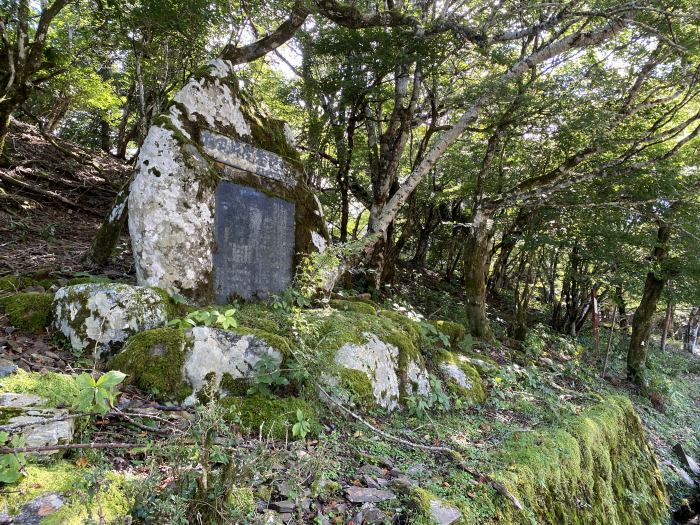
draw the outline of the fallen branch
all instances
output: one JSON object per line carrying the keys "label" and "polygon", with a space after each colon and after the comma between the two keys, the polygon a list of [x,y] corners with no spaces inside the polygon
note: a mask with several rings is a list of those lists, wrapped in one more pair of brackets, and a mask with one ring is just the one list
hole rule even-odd
{"label": "fallen branch", "polygon": [[102,214],[93,209],[87,208],[64,197],[56,193],[14,178],[0,171],[0,180],[4,181],[10,184],[30,192],[44,196],[52,200],[58,201],[69,207],[98,217],[102,217]]}
{"label": "fallen branch", "polygon": [[112,442],[108,443],[98,443],[76,444],[55,445],[49,446],[21,447],[14,448],[10,447],[0,447],[0,454],[12,454],[38,452],[56,451],[61,450],[95,449],[135,448],[144,446],[143,444],[133,443],[127,443]]}
{"label": "fallen branch", "polygon": [[449,447],[425,445],[413,442],[403,438],[392,435],[380,429],[349,409],[326,392],[324,388],[317,382],[315,383],[323,395],[334,405],[346,414],[360,422],[374,432],[388,440],[413,448],[436,453],[444,455],[459,464],[460,468],[469,474],[479,483],[488,483],[499,493],[505,497],[519,510],[523,510],[523,506],[519,501],[516,496],[511,493],[504,484],[496,480],[485,474],[478,472],[467,465],[462,456],[458,451]]}

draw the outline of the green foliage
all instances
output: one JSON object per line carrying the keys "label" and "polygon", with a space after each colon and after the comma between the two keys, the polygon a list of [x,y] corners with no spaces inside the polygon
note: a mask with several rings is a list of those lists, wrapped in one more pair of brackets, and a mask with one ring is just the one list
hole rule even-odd
{"label": "green foliage", "polygon": [[170,321],[169,326],[185,329],[191,328],[197,326],[212,326],[228,330],[238,327],[238,323],[235,317],[236,309],[232,308],[220,311],[214,307],[209,309],[202,309],[189,312],[185,318],[177,318]]}
{"label": "green foliage", "polygon": [[81,411],[88,412],[97,412],[103,415],[107,413],[114,405],[116,398],[119,394],[117,390],[118,385],[122,383],[127,375],[117,370],[112,370],[103,374],[96,380],[89,373],[83,373],[75,379],[79,389],[78,396],[78,407]]}
{"label": "green foliage", "polygon": [[[24,453],[8,453],[0,455],[0,483],[10,484],[16,482],[22,477],[24,467],[26,464],[26,458]],[[16,434],[11,437],[7,431],[0,431],[0,446],[4,447],[19,448],[26,445],[26,439],[20,434]]]}
{"label": "green foliage", "polygon": [[302,409],[297,409],[296,414],[296,421],[292,427],[292,433],[293,437],[298,438],[305,439],[307,435],[311,432],[311,423],[304,413]]}
{"label": "green foliage", "polygon": [[289,381],[282,372],[279,362],[274,359],[268,354],[263,354],[255,365],[254,373],[251,379],[252,386],[248,389],[247,394],[252,396],[257,394],[270,397],[273,395],[272,390],[279,387],[283,387],[288,385]]}
{"label": "green foliage", "polygon": [[453,399],[445,392],[442,382],[437,376],[430,374],[429,378],[430,390],[429,395],[414,396],[408,396],[405,401],[410,415],[414,416],[420,419],[424,419],[428,416],[430,411],[436,409],[442,411],[446,411],[450,409],[453,401],[456,408],[460,408],[462,403],[461,399],[457,397]]}

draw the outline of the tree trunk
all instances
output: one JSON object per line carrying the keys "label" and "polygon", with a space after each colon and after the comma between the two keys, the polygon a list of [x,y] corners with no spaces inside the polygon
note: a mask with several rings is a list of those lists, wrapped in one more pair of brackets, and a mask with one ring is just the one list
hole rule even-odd
{"label": "tree trunk", "polygon": [[104,118],[99,119],[100,131],[100,139],[101,147],[102,151],[109,153],[111,152],[111,132],[109,124]]}
{"label": "tree trunk", "polygon": [[7,137],[9,133],[10,122],[10,118],[13,108],[8,104],[0,103],[0,158],[2,158],[4,154],[5,150],[5,142]]}
{"label": "tree trunk", "polygon": [[491,222],[490,215],[478,207],[472,215],[471,227],[466,237],[463,255],[465,290],[467,300],[466,311],[471,334],[477,337],[490,337],[490,331],[486,314],[486,284]]}
{"label": "tree trunk", "polygon": [[97,233],[90,247],[83,256],[82,261],[93,267],[102,267],[107,263],[115,248],[127,218],[127,207],[129,191],[128,183],[118,194],[107,218],[105,219]]}
{"label": "tree trunk", "polygon": [[619,312],[619,327],[621,331],[624,335],[628,335],[628,321],[627,316],[626,303],[624,298],[623,291],[621,286],[616,286],[615,297]]}
{"label": "tree trunk", "polygon": [[660,345],[661,352],[665,351],[669,330],[672,323],[673,311],[673,303],[671,298],[669,298],[667,305],[664,321],[661,338]]}
{"label": "tree trunk", "polygon": [[[632,324],[632,333],[627,358],[627,374],[629,379],[639,383],[643,380],[644,371],[647,355],[647,343],[652,327],[653,316],[656,311],[657,304],[665,285],[666,279],[655,274],[653,270],[648,272],[641,301],[634,314]],[[664,222],[660,222],[657,237],[657,244],[652,255],[656,263],[661,263],[666,257],[668,252],[666,244],[670,236],[670,227]]]}
{"label": "tree trunk", "polygon": [[698,330],[700,327],[700,319],[698,315],[698,307],[692,307],[687,325],[684,334],[684,350],[695,354],[697,343]]}

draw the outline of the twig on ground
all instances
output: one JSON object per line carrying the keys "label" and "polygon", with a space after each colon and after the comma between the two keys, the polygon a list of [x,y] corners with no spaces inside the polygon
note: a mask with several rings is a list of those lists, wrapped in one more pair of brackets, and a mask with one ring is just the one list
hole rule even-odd
{"label": "twig on ground", "polygon": [[360,422],[374,432],[388,440],[416,449],[432,452],[444,455],[459,464],[460,468],[471,475],[478,483],[488,483],[498,492],[505,497],[519,510],[523,510],[523,506],[519,501],[516,496],[511,493],[504,484],[496,480],[485,474],[476,471],[467,465],[462,456],[458,451],[449,447],[439,446],[425,445],[392,435],[378,428],[339,402],[333,397],[317,382],[315,382],[322,394],[335,406],[348,415]]}

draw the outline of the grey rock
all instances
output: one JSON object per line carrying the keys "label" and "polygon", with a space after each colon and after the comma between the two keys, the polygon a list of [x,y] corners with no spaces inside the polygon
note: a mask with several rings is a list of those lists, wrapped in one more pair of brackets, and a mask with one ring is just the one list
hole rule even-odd
{"label": "grey rock", "polygon": [[107,357],[115,353],[121,348],[128,337],[134,333],[163,326],[168,322],[168,304],[154,289],[117,283],[90,283],[63,287],[56,292],[53,305],[54,315],[54,327],[68,338],[73,348],[80,350],[87,349],[95,351],[99,357]]}
{"label": "grey rock", "polygon": [[263,514],[259,520],[254,523],[264,525],[282,525],[283,522],[279,514],[271,510],[268,510]]}
{"label": "grey rock", "polygon": [[183,369],[183,376],[192,387],[194,393],[185,401],[185,405],[194,403],[196,393],[206,386],[207,376],[213,372],[215,382],[220,382],[224,374],[228,374],[234,379],[249,377],[255,374],[255,369],[259,360],[265,355],[269,356],[271,362],[280,365],[282,361],[282,354],[254,335],[242,335],[211,327],[196,327],[189,330],[186,334],[191,343]]}
{"label": "grey rock", "polygon": [[287,513],[293,513],[296,508],[295,502],[290,500],[281,500],[283,501],[273,502],[268,505],[271,509],[276,511],[282,514]]}
{"label": "grey rock", "polygon": [[56,493],[47,493],[36,498],[24,505],[17,516],[13,518],[12,525],[39,525],[43,519],[59,510],[65,503],[63,497]]}
{"label": "grey rock", "polygon": [[396,497],[394,493],[388,490],[350,486],[345,489],[346,498],[353,503],[375,503],[393,499]]}
{"label": "grey rock", "polygon": [[379,509],[373,506],[369,506],[368,508],[363,508],[361,511],[361,521],[357,521],[358,525],[360,524],[375,525],[380,525],[386,523],[388,520],[386,513]]}
{"label": "grey rock", "polygon": [[42,406],[46,401],[45,399],[39,396],[30,394],[8,393],[2,393],[0,396],[0,406],[14,408],[35,407]]}
{"label": "grey rock", "polygon": [[[0,406],[19,409],[19,413],[9,418],[5,424],[12,431],[13,426],[18,427],[16,432],[21,433],[26,441],[26,446],[33,447],[41,447],[68,444],[72,442],[74,431],[74,419],[71,418],[55,421],[68,415],[68,411],[64,409],[45,408],[40,405],[45,404],[45,399],[38,396],[26,394],[5,393],[0,396]],[[45,451],[31,454],[40,457],[60,455],[61,451]]]}
{"label": "grey rock", "polygon": [[457,508],[453,507],[438,499],[432,499],[430,502],[430,510],[431,516],[436,525],[450,525],[460,519],[461,513]]}
{"label": "grey rock", "polygon": [[365,474],[364,476],[363,474],[363,479],[365,483],[366,486],[370,488],[381,488],[377,480],[371,476],[369,476]]}
{"label": "grey rock", "polygon": [[15,372],[18,368],[16,364],[8,360],[0,358],[0,378],[6,377],[10,375]]}
{"label": "grey rock", "polygon": [[379,467],[375,465],[369,464],[365,464],[357,470],[359,474],[367,475],[377,477],[382,476],[385,474],[384,470]]}
{"label": "grey rock", "polygon": [[683,447],[679,442],[673,448],[673,450],[676,455],[681,461],[684,466],[695,476],[700,476],[700,467],[696,461],[690,456],[686,453]]}

